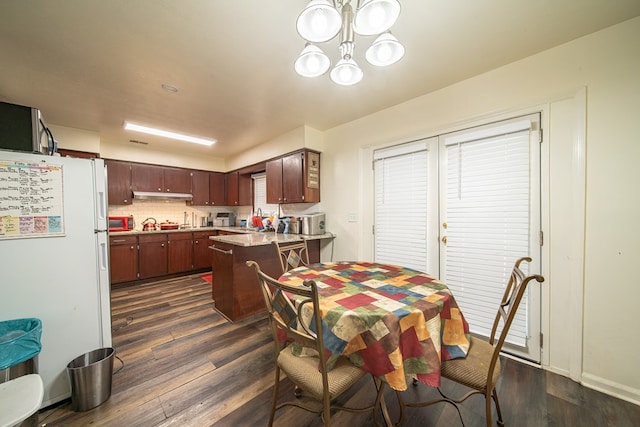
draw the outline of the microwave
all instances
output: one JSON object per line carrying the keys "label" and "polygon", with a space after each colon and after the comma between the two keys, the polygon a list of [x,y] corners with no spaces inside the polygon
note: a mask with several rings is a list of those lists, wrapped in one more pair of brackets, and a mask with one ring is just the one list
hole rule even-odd
{"label": "microwave", "polygon": [[0,102],[0,149],[26,152],[49,155],[54,155],[57,151],[57,145],[51,132],[47,127],[44,122],[40,111],[36,108],[3,102]]}
{"label": "microwave", "polygon": [[133,216],[109,216],[108,221],[109,225],[108,228],[110,232],[115,231],[130,231],[134,229],[135,225]]}

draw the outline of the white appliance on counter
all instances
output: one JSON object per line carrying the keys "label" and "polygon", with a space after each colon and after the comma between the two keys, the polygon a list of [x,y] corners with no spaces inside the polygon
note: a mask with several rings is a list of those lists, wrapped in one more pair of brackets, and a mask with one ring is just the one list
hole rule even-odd
{"label": "white appliance on counter", "polygon": [[[38,372],[44,381],[44,394],[42,408],[71,396],[66,366],[74,358],[90,351],[112,345],[111,327],[107,217],[106,173],[102,159],[76,159],[0,150],[0,260],[2,272],[0,282],[0,320],[27,318],[39,318],[42,322],[41,350],[37,360]],[[15,197],[19,193],[26,197]]]}

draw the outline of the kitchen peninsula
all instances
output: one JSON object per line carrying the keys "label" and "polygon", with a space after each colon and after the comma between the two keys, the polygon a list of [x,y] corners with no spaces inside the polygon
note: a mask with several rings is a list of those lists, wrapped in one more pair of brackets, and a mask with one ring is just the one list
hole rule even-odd
{"label": "kitchen peninsula", "polygon": [[281,243],[303,240],[307,241],[310,263],[320,262],[320,244],[322,240],[335,238],[333,234],[329,233],[317,235],[285,234],[270,232],[255,232],[251,233],[241,232],[237,234],[210,236],[211,248],[213,253],[212,260],[213,280],[212,293],[216,309],[231,321],[242,319],[266,310],[262,293],[253,270],[246,266],[246,260],[252,260],[257,262],[265,273],[276,278],[281,275],[281,267],[274,241]]}

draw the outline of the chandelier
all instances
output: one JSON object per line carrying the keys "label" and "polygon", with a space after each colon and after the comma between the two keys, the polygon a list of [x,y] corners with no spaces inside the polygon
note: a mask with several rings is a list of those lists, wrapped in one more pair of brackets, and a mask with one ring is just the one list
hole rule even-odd
{"label": "chandelier", "polygon": [[353,58],[355,34],[366,36],[379,35],[366,52],[365,56],[368,62],[376,66],[388,66],[401,59],[405,52],[404,46],[388,30],[396,21],[400,13],[400,5],[398,0],[357,0],[355,14],[350,0],[311,0],[297,18],[296,26],[299,34],[307,42],[302,52],[295,62],[295,71],[303,77],[315,77],[325,74],[331,66],[331,61],[315,43],[328,42],[340,32],[340,59],[331,71],[330,76],[335,83],[342,85],[352,85],[362,81],[363,73]]}

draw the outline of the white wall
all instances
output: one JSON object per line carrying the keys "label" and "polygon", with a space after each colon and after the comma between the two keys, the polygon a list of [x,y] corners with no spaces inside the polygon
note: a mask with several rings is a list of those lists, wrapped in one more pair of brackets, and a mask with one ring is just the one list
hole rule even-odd
{"label": "white wall", "polygon": [[[553,339],[547,338],[550,368],[566,374],[572,370],[570,354],[563,354],[562,342],[570,345],[574,338],[567,332],[566,324],[581,321],[570,317],[576,313],[555,302],[573,297],[567,289],[584,291],[583,345],[581,349],[582,381],[587,385],[640,404],[640,377],[634,364],[640,351],[636,314],[640,291],[635,279],[635,262],[640,256],[640,234],[637,219],[640,213],[640,194],[636,187],[640,177],[637,161],[640,151],[640,121],[637,117],[640,108],[640,17],[457,84],[330,130],[325,133],[322,169],[322,205],[327,214],[327,222],[338,236],[335,242],[335,259],[363,259],[370,255],[371,234],[367,225],[371,209],[362,190],[369,184],[362,179],[368,172],[353,167],[367,146],[406,141],[447,131],[482,118],[541,105],[549,112],[553,107],[557,109],[586,87],[587,98],[586,155],[586,216],[584,252],[573,255],[584,258],[584,283],[566,283],[576,276],[568,271],[563,230],[556,227],[546,242],[551,264],[544,267],[550,302],[548,324]],[[550,150],[552,169],[548,169],[549,188],[572,177],[572,136],[559,133],[546,140],[557,148]],[[548,193],[544,202],[548,206],[551,224],[570,224],[572,219],[560,205],[551,206]],[[553,191],[561,195],[574,190],[570,186]],[[358,223],[348,222],[348,213],[357,213]]]}

